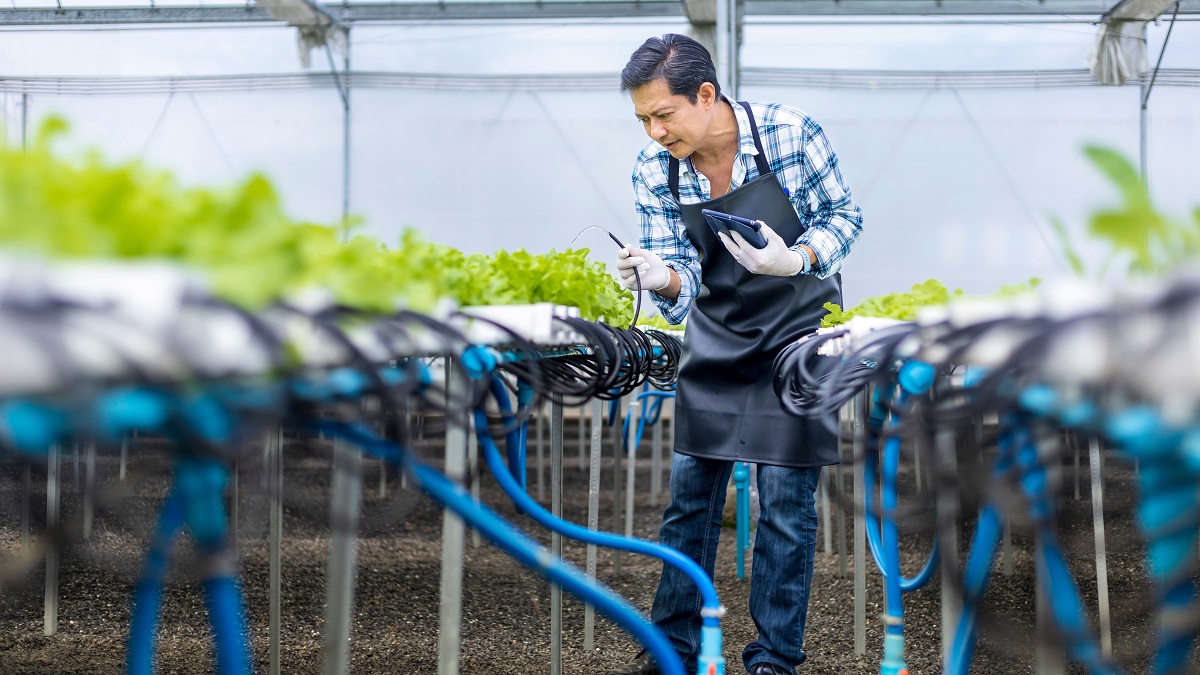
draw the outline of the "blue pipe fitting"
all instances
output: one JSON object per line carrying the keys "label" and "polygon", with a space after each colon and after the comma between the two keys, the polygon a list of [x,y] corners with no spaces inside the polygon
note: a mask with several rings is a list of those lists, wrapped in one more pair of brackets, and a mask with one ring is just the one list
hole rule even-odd
{"label": "blue pipe fitting", "polygon": [[1059,398],[1056,392],[1047,385],[1035,385],[1027,388],[1019,394],[1019,403],[1022,408],[1033,414],[1048,418],[1054,417],[1057,411]]}
{"label": "blue pipe fitting", "polygon": [[32,454],[44,454],[67,430],[67,416],[63,411],[30,401],[16,400],[0,404],[0,432],[6,442],[19,451]]}
{"label": "blue pipe fitting", "polygon": [[910,394],[917,395],[923,394],[931,388],[936,377],[936,368],[928,363],[914,360],[910,360],[903,364],[899,371],[897,379],[901,387]]}
{"label": "blue pipe fitting", "polygon": [[696,675],[725,675],[726,671],[725,660],[723,656],[722,633],[719,625],[710,625],[706,622],[701,628],[701,639],[700,654],[698,658]]}
{"label": "blue pipe fitting", "polygon": [[480,346],[470,346],[462,353],[461,362],[472,379],[480,379],[494,370],[498,364],[498,359],[495,353],[489,348]]}
{"label": "blue pipe fitting", "polygon": [[749,485],[750,473],[747,462],[735,462],[733,476],[736,489],[736,526],[737,560],[736,567],[738,579],[745,579],[745,552],[749,546],[750,512]]}
{"label": "blue pipe fitting", "polygon": [[908,675],[908,668],[904,657],[905,641],[903,634],[886,633],[884,637],[884,656],[880,666],[880,675]]}
{"label": "blue pipe fitting", "polygon": [[170,414],[170,402],[164,394],[147,388],[115,389],[102,396],[95,404],[94,413],[96,420],[95,425],[99,434],[108,439],[119,439],[132,430],[150,431],[162,428],[166,424]]}

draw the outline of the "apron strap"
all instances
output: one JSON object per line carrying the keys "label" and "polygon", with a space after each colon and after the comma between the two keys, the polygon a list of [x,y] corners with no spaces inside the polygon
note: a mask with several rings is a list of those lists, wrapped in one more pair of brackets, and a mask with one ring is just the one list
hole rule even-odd
{"label": "apron strap", "polygon": [[[738,104],[743,107],[747,115],[751,128],[754,142],[758,153],[755,158],[760,177],[772,173],[765,152],[754,116],[749,103],[740,100]],[[669,156],[668,165],[668,187],[677,204],[681,203],[679,192],[679,175],[680,161],[673,156]]]}
{"label": "apron strap", "polygon": [[758,152],[755,158],[760,177],[772,173],[761,140],[757,125],[749,103],[744,101],[738,101],[739,105],[743,107],[746,112],[751,128],[755,145]]}

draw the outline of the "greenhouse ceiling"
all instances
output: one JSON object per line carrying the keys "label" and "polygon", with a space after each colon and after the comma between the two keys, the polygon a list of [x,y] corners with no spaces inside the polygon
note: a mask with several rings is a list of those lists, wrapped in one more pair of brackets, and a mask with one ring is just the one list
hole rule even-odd
{"label": "greenhouse ceiling", "polygon": [[[354,2],[326,5],[330,14],[341,23],[394,22],[442,20],[507,20],[682,17],[687,13],[682,0],[613,1],[609,0],[518,1],[486,2]],[[744,0],[745,16],[850,16],[875,17],[1036,16],[1098,21],[1117,6],[1153,5],[1153,0],[940,0]],[[95,0],[9,0],[12,7],[0,9],[0,25],[126,24],[131,23],[236,23],[277,21],[260,5],[252,3],[221,5],[197,5],[188,0],[181,2],[147,0],[138,3],[103,0],[104,6],[96,6]],[[1200,15],[1200,0],[1185,0],[1179,3],[1179,15]]]}

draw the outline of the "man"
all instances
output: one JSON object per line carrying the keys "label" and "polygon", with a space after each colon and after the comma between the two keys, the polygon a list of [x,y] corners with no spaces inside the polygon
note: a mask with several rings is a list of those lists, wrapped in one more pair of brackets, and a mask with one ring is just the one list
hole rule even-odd
{"label": "man", "polygon": [[[816,519],[814,493],[822,466],[837,463],[836,440],[815,421],[787,416],[772,388],[772,361],[782,348],[819,325],[825,302],[841,302],[840,265],[861,233],[861,215],[841,177],[836,157],[819,126],[798,110],[775,104],[743,104],[723,97],[708,50],[690,38],[672,34],[648,40],[634,52],[622,73],[622,91],[631,95],[636,115],[653,141],[638,156],[632,177],[642,245],[621,250],[617,267],[626,288],[647,290],[669,322],[688,320],[676,404],[676,443],[670,484],[671,496],[660,531],[660,541],[694,558],[712,576],[727,486],[735,460],[757,463],[760,513],[753,556],[750,609],[759,637],[742,651],[746,670],[755,675],[791,674],[805,659],[803,640],[815,546]],[[665,565],[652,609],[652,620],[668,636],[690,672],[694,672],[700,644],[700,594],[683,574]],[[741,234],[714,231],[702,212],[703,208],[759,221],[766,246],[755,248]],[[610,673],[649,675],[660,672],[645,651],[633,663]]]}

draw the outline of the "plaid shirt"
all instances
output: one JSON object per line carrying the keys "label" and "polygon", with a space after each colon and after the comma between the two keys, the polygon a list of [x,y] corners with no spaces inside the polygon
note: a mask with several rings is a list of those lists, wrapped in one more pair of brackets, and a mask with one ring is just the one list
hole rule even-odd
{"label": "plaid shirt", "polygon": [[[819,125],[799,110],[778,104],[750,103],[771,168],[788,194],[806,230],[795,243],[808,245],[817,254],[809,272],[823,279],[837,272],[861,233],[862,217],[838,168],[838,160]],[[678,325],[686,316],[701,284],[701,268],[696,250],[686,232],[679,209],[668,187],[668,150],[653,141],[638,155],[632,178],[639,221],[641,247],[654,252],[679,275],[682,285],[678,300],[672,301],[651,292],[652,298],[668,322]],[[758,177],[756,149],[746,111],[737,103],[726,99],[733,108],[739,128],[739,149],[733,165],[731,191]],[[682,203],[696,203],[708,200],[712,190],[708,179],[695,170],[689,158],[680,161],[679,193]]]}

